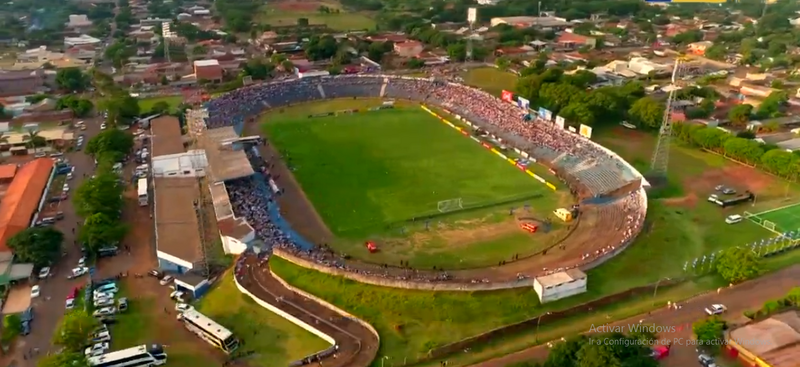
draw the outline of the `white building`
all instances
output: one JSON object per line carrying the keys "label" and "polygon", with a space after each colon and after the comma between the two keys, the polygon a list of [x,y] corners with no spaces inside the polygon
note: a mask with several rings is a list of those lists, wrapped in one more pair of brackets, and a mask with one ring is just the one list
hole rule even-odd
{"label": "white building", "polygon": [[61,60],[65,55],[62,53],[54,52],[47,50],[47,46],[40,46],[40,47],[33,49],[26,50],[25,52],[17,55],[17,62],[22,63],[50,62],[51,61]]}
{"label": "white building", "polygon": [[587,291],[587,275],[578,269],[572,269],[560,272],[540,277],[534,278],[534,289],[539,296],[540,301],[543,303],[555,301],[564,298],[583,293]]}
{"label": "white building", "polygon": [[92,21],[88,19],[88,16],[82,14],[78,15],[72,14],[74,15],[69,15],[69,21],[64,25],[68,28],[75,30],[79,30],[92,27],[93,23]]}
{"label": "white building", "polygon": [[157,156],[152,158],[152,171],[153,177],[176,177],[205,177],[208,161],[204,150],[191,150],[183,153],[165,155]]}
{"label": "white building", "polygon": [[85,34],[83,34],[77,37],[64,37],[64,46],[68,48],[70,47],[91,45],[93,46],[98,45],[102,42],[100,39],[92,37]]}

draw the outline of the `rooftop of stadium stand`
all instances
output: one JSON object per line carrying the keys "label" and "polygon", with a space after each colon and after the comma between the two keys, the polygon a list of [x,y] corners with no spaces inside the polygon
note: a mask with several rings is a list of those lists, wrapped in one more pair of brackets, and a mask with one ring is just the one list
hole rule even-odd
{"label": "rooftop of stadium stand", "polygon": [[155,204],[155,216],[157,243],[157,250],[193,263],[202,259],[202,245],[197,216],[193,206],[199,195],[199,188],[197,178],[170,178],[154,178]]}
{"label": "rooftop of stadium stand", "polygon": [[29,227],[33,216],[37,209],[42,195],[45,189],[55,162],[49,158],[39,158],[20,167],[8,188],[0,206],[0,252],[8,252],[7,241],[13,236]]}
{"label": "rooftop of stadium stand", "polygon": [[800,316],[796,310],[786,312],[774,315],[768,319],[738,328],[730,332],[729,337],[742,347],[772,367],[797,367],[800,360]]}
{"label": "rooftop of stadium stand", "polygon": [[216,219],[219,221],[234,215],[227,190],[223,183],[216,183],[209,186],[210,191],[213,202]]}
{"label": "rooftop of stadium stand", "polygon": [[223,146],[222,143],[226,140],[240,138],[232,126],[218,128],[205,130],[199,138],[200,146],[205,150],[209,165],[208,171],[212,182],[222,182],[250,176],[255,173],[244,151],[242,150],[235,150],[230,146]]}
{"label": "rooftop of stadium stand", "polygon": [[583,279],[587,278],[586,274],[578,269],[569,269],[569,270],[558,272],[548,275],[536,278],[537,281],[544,287],[552,286],[567,283],[574,280]]}
{"label": "rooftop of stadium stand", "polygon": [[175,154],[184,152],[183,139],[181,126],[178,118],[171,116],[162,116],[151,120],[152,149],[151,156],[154,157],[165,155]]}

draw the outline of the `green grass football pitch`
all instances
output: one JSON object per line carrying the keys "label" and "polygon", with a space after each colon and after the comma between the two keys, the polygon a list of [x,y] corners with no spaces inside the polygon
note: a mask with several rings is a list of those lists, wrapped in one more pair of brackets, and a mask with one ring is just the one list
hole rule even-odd
{"label": "green grass football pitch", "polygon": [[[785,232],[800,229],[800,203],[796,203],[794,204],[773,209],[758,213],[753,214],[752,220],[762,223],[772,222],[774,226],[771,230],[778,232]],[[768,224],[764,224],[765,228]]]}
{"label": "green grass football pitch", "polygon": [[481,206],[527,198],[539,194],[547,195],[549,189],[471,140],[466,138],[417,107],[395,109],[309,119],[309,109],[270,115],[263,127],[272,143],[278,148],[308,197],[333,233],[342,238],[359,238],[394,224],[438,212],[437,202],[460,198],[464,207]]}

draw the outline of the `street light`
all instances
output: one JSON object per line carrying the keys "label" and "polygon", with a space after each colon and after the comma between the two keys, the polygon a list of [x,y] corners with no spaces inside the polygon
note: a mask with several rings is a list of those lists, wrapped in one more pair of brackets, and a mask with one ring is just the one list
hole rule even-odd
{"label": "street light", "polygon": [[665,280],[670,281],[668,280],[672,280],[668,277],[664,277],[666,278],[659,279],[656,283],[653,295],[653,298],[655,298],[657,294],[658,288],[661,282]]}
{"label": "street light", "polygon": [[551,313],[552,312],[547,312],[543,314],[540,314],[537,319],[536,331],[535,336],[536,342],[538,342],[539,326],[540,326],[541,318],[546,315],[550,315]]}

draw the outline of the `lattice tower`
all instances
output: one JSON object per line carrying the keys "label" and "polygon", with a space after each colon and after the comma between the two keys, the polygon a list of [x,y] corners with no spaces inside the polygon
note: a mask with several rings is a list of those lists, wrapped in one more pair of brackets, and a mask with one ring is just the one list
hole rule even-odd
{"label": "lattice tower", "polygon": [[676,58],[671,79],[670,89],[666,103],[662,122],[655,150],[653,154],[649,176],[656,180],[662,180],[666,179],[668,168],[673,123],[672,118],[672,110],[679,85],[682,75],[682,65],[686,60],[684,56]]}
{"label": "lattice tower", "polygon": [[[207,159],[203,159],[205,152],[206,119],[208,118],[208,109],[200,108],[186,110],[186,124],[191,141],[191,149],[196,153],[191,155],[192,159],[193,169],[202,165],[207,165]],[[209,277],[211,272],[209,258],[207,241],[211,239],[206,239],[206,222],[208,213],[205,210],[205,205],[210,199],[206,192],[208,185],[208,175],[210,170],[206,169],[206,176],[197,176],[198,186],[198,199],[195,205],[195,212],[197,217],[200,240],[200,249],[202,256],[203,267],[202,272],[203,276]],[[203,155],[197,155],[197,151],[203,152]]]}

